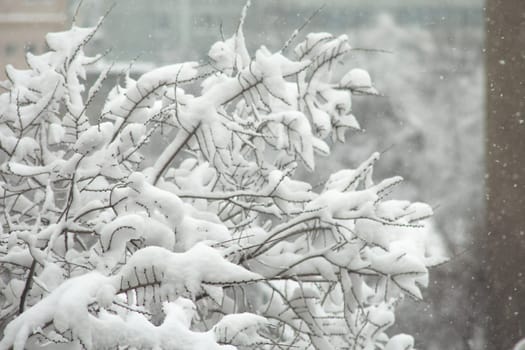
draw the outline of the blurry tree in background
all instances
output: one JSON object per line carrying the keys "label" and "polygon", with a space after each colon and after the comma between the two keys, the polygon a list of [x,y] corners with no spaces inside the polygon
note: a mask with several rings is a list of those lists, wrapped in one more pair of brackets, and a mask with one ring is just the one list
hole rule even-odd
{"label": "blurry tree in background", "polygon": [[481,253],[484,257],[482,264],[486,270],[488,283],[487,317],[488,317],[487,349],[509,349],[521,338],[525,337],[525,134],[525,2],[519,1],[488,0],[487,9],[487,126],[486,156],[488,176],[487,181],[487,243]]}
{"label": "blurry tree in background", "polygon": [[365,132],[353,135],[347,149],[338,152],[338,162],[324,162],[323,167],[330,171],[342,165],[352,164],[372,150],[384,151],[382,161],[375,170],[380,176],[394,169],[408,180],[400,191],[414,198],[422,198],[436,206],[435,228],[441,238],[434,243],[436,249],[446,249],[453,259],[432,272],[436,288],[429,291],[428,299],[423,303],[407,303],[403,309],[407,319],[401,318],[401,324],[422,336],[428,349],[478,349],[483,324],[472,306],[476,301],[470,297],[485,287],[476,254],[478,232],[483,231],[483,96],[482,35],[481,27],[464,27],[459,30],[442,28],[432,31],[420,26],[397,23],[390,15],[382,15],[368,27],[348,31],[357,47],[376,46],[389,52],[358,52],[353,58],[357,64],[384,78],[377,82],[378,89],[386,96],[378,98],[362,97],[354,99],[356,114],[364,116],[362,123]]}

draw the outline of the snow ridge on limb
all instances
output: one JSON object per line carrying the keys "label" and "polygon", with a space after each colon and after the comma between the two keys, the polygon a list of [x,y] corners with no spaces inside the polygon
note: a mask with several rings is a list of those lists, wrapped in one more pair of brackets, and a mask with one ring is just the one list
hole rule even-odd
{"label": "snow ridge on limb", "polygon": [[[230,285],[254,282],[261,280],[262,276],[251,272],[238,265],[226,261],[215,249],[200,243],[184,253],[175,253],[163,248],[150,246],[136,251],[116,275],[108,275],[95,271],[69,279],[52,291],[34,306],[27,310],[9,324],[4,332],[4,338],[0,343],[0,349],[8,349],[11,345],[16,349],[22,349],[28,338],[34,330],[44,328],[51,325],[60,333],[71,332],[70,341],[77,340],[87,348],[99,348],[99,333],[92,333],[93,328],[101,328],[106,321],[110,323],[112,318],[105,314],[105,310],[118,305],[119,294],[129,294],[127,302],[134,298],[137,306],[149,307],[171,301],[177,301],[186,296],[194,299],[203,293],[202,284],[223,285]],[[98,313],[103,313],[102,319],[92,318],[89,311],[95,304],[99,308]],[[257,325],[265,320],[260,316]]]}
{"label": "snow ridge on limb", "polygon": [[[234,36],[211,45],[209,66],[186,62],[154,69],[135,80],[128,76],[109,93],[101,114],[94,114],[91,103],[112,70],[104,69],[92,87],[85,87],[86,67],[101,57],[87,57],[82,50],[99,28],[76,28],[47,36],[51,52],[41,55],[28,55],[29,70],[17,70],[8,65],[8,91],[0,95],[0,209],[0,267],[0,322],[4,331],[0,349],[37,347],[54,342],[71,348],[96,349],[123,347],[162,349],[302,348],[307,349],[413,349],[413,338],[403,334],[390,337],[386,330],[395,322],[394,308],[403,295],[421,299],[421,288],[428,284],[428,267],[440,260],[427,252],[425,219],[433,214],[429,205],[386,198],[402,178],[394,177],[374,183],[373,168],[380,156],[377,152],[354,169],[344,169],[332,175],[320,191],[294,176],[299,166],[314,172],[317,156],[329,156],[332,140],[344,140],[346,130],[360,128],[352,112],[352,94],[375,91],[368,73],[354,67],[341,76],[333,68],[352,50],[347,37],[321,33],[308,34],[290,56],[261,47],[251,57],[242,30],[247,15],[248,1]],[[147,149],[153,141],[163,144],[159,153]],[[183,89],[190,84],[193,95]]]}

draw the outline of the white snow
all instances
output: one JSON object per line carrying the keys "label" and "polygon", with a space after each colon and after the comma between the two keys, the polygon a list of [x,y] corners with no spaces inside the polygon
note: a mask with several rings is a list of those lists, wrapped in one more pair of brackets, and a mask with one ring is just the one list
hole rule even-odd
{"label": "white snow", "polygon": [[432,249],[425,219],[433,214],[430,205],[386,198],[401,177],[392,177],[375,183],[372,172],[380,153],[374,153],[356,168],[338,170],[321,187],[298,179],[299,170],[314,171],[317,156],[328,156],[337,140],[344,140],[346,130],[360,128],[352,112],[352,93],[375,93],[369,73],[359,68],[351,69],[341,78],[334,69],[351,49],[347,35],[310,34],[297,45],[293,59],[262,45],[250,56],[242,29],[249,1],[234,36],[211,45],[209,67],[192,62],[174,64],[146,71],[136,81],[128,73],[108,95],[100,115],[91,116],[88,104],[112,68],[106,68],[95,83],[86,87],[86,69],[101,57],[87,57],[82,50],[96,29],[79,27],[46,36],[51,52],[40,55],[28,55],[29,70],[17,70],[8,65],[8,91],[0,95],[0,157],[2,176],[0,183],[0,240],[7,242],[0,249],[3,272],[0,280],[1,318],[17,314],[22,301],[23,312],[6,325],[0,349],[39,347],[37,332],[48,341],[66,342],[69,348],[228,349],[278,345],[291,348],[409,350],[415,345],[412,338],[402,334],[389,338],[387,329],[395,322],[394,307],[404,295],[421,299],[421,288],[428,285],[428,265],[441,260]]}

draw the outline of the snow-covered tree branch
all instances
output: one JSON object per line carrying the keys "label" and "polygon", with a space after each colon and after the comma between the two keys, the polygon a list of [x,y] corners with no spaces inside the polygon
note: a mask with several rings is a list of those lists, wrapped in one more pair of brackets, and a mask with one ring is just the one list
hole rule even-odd
{"label": "snow-covered tree branch", "polygon": [[[336,64],[348,65],[347,55],[353,51],[347,37],[321,33],[308,34],[287,56],[285,49],[274,53],[262,45],[252,57],[246,47],[242,31],[247,5],[235,35],[211,46],[208,63],[186,62],[154,69],[135,80],[128,75],[110,91],[100,115],[89,115],[90,105],[112,68],[108,67],[91,87],[85,86],[86,68],[101,58],[85,56],[84,49],[100,25],[46,35],[50,51],[38,56],[27,54],[28,70],[7,67],[6,91],[0,97],[1,310],[0,317],[4,328],[0,349],[19,349],[51,343],[66,343],[72,348],[98,349],[113,348],[161,349],[270,348],[410,350],[415,342],[409,335],[387,335],[386,331],[394,322],[394,307],[404,295],[421,299],[420,287],[428,285],[428,267],[443,260],[429,255],[426,249],[424,220],[433,214],[428,204],[386,199],[393,187],[403,179],[395,177],[374,183],[371,172],[380,154],[374,153],[358,167],[333,173],[319,192],[293,175],[300,166],[314,172],[316,156],[327,156],[349,129],[360,129],[351,107],[352,94],[377,94],[367,72],[356,67],[340,77],[334,70]],[[163,142],[163,149],[147,150],[152,141]]]}

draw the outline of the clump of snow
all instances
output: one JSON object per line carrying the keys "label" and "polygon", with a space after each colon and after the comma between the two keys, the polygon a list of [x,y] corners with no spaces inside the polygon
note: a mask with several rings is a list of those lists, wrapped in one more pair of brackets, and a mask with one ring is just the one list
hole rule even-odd
{"label": "clump of snow", "polygon": [[369,88],[373,85],[369,74],[366,70],[355,68],[348,72],[342,77],[340,82],[341,86],[347,87],[353,89],[360,89]]}
{"label": "clump of snow", "polygon": [[399,334],[394,336],[389,340],[384,349],[387,350],[409,350],[413,349],[414,344],[414,340],[411,336],[404,334]]}

